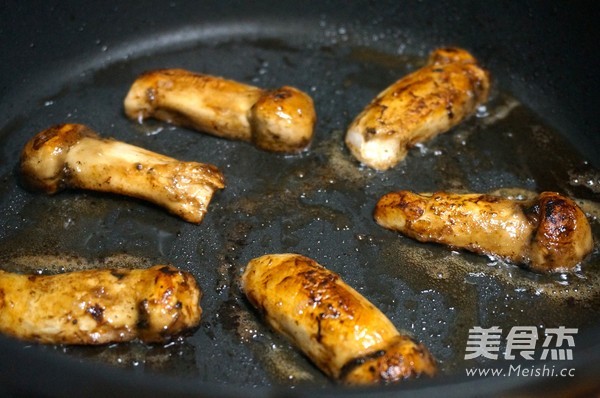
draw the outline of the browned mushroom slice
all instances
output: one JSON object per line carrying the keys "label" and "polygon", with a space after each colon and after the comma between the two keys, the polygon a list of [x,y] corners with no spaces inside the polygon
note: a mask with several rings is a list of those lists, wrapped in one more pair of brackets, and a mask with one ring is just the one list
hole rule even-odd
{"label": "browned mushroom slice", "polygon": [[312,140],[316,118],[313,102],[310,96],[294,87],[286,86],[273,90],[265,90],[235,81],[213,76],[195,73],[180,69],[161,69],[141,74],[133,84],[124,101],[125,112],[128,117],[140,121],[149,117],[188,127],[224,138],[251,142],[261,149],[276,152],[298,152],[307,148]]}
{"label": "browned mushroom slice", "polygon": [[199,325],[202,311],[199,303],[202,293],[192,275],[168,265],[158,265],[147,269],[108,269],[79,271],[53,275],[24,275],[0,271],[0,332],[21,339],[40,343],[59,344],[101,344],[130,341],[136,339],[149,343],[164,342]]}
{"label": "browned mushroom slice", "polygon": [[399,191],[386,194],[377,203],[374,213],[375,222],[386,228],[394,230],[420,241],[435,242],[484,254],[496,256],[539,272],[559,272],[572,270],[594,249],[591,228],[584,212],[569,198],[554,192],[543,192],[532,200],[521,201],[483,194],[457,194],[442,192],[431,194],[418,194],[408,191]]}
{"label": "browned mushroom slice", "polygon": [[273,329],[286,336],[314,362],[325,374],[345,384],[372,384],[393,382],[422,375],[431,376],[436,373],[436,363],[426,347],[406,334],[400,333],[388,318],[362,295],[342,281],[338,275],[328,270],[311,259],[300,255],[287,253],[266,255],[249,261],[242,277],[242,287],[249,300],[263,315]]}
{"label": "browned mushroom slice", "polygon": [[224,177],[215,166],[196,162],[184,162],[115,140],[101,138],[93,131],[84,125],[76,124],[64,124],[52,127],[39,133],[26,144],[21,155],[21,173],[23,180],[28,186],[52,194],[64,188],[77,188],[116,193],[143,199],[163,207],[187,221],[200,224],[207,211],[208,206],[215,191],[224,188]]}
{"label": "browned mushroom slice", "polygon": [[481,68],[474,57],[466,51],[458,48],[444,48],[433,51],[426,66],[398,80],[379,94],[351,123],[346,134],[345,141],[352,154],[365,165],[380,170],[389,169],[405,158],[410,147],[449,130],[475,111],[478,106],[487,100],[490,84],[488,72]]}

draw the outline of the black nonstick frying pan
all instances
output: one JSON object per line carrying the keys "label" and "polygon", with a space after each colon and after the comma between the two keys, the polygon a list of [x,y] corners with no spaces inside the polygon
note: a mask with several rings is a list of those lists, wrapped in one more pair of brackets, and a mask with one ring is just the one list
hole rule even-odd
{"label": "black nonstick frying pan", "polygon": [[[576,198],[589,215],[596,242],[600,241],[598,221],[600,146],[597,112],[597,35],[592,28],[599,10],[595,3],[437,1],[263,2],[183,1],[134,2],[6,1],[0,5],[0,179],[0,252],[3,269],[21,272],[56,272],[93,267],[130,266],[170,263],[193,273],[204,291],[202,325],[191,335],[161,347],[136,343],[96,347],[38,346],[0,337],[0,393],[10,396],[399,396],[427,396],[586,395],[598,392],[600,361],[600,254],[597,246],[576,274],[542,276],[484,257],[417,242],[377,227],[371,216],[378,197],[395,189],[500,192],[559,191]],[[237,287],[240,272],[250,258],[274,252],[297,252],[311,257],[334,271],[381,309],[399,327],[417,336],[439,360],[439,377],[365,389],[349,389],[333,384],[300,353],[267,328]],[[20,184],[17,167],[20,149],[34,134],[56,123],[83,122],[99,133],[181,159],[216,164],[226,176],[227,188],[216,195],[201,226],[186,223],[147,203],[113,195],[70,190],[51,196],[26,191]],[[144,70],[175,66],[266,87],[296,86],[314,97],[318,118],[316,136],[310,151],[292,157],[263,152],[245,143],[228,141],[152,120],[139,125],[123,116],[122,101],[133,79]],[[344,129],[373,96],[396,79],[422,65],[432,48],[453,45],[470,50],[492,74],[494,89],[485,109],[448,133],[412,150],[405,162],[386,172],[375,172],[357,164],[343,145]],[[550,328],[577,328],[571,360],[541,360],[542,337],[535,348],[536,359],[464,359],[470,328],[502,327],[501,354],[506,347],[506,335],[514,326],[534,327],[541,333]],[[466,376],[466,368],[539,369],[543,366],[574,369],[573,376]]]}

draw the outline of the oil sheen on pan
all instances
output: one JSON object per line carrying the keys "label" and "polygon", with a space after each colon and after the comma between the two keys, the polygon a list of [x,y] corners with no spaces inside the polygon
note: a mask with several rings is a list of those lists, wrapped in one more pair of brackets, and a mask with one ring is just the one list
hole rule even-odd
{"label": "oil sheen on pan", "polygon": [[[193,335],[166,345],[149,346],[138,343],[97,347],[57,347],[68,355],[143,372],[159,372],[206,382],[244,387],[291,385],[329,386],[331,381],[258,318],[238,287],[242,268],[250,259],[272,252],[298,252],[327,265],[386,314],[395,325],[417,335],[439,361],[440,374],[457,374],[472,363],[465,359],[465,345],[469,329],[479,325],[496,325],[506,331],[515,326],[587,328],[598,318],[600,305],[600,259],[597,248],[575,274],[537,275],[494,259],[409,240],[379,227],[371,216],[378,198],[392,190],[407,189],[417,192],[454,191],[496,193],[518,197],[544,190],[567,192],[588,214],[596,243],[600,240],[597,203],[599,174],[561,135],[501,86],[494,86],[485,107],[446,134],[409,150],[406,159],[385,174],[360,166],[343,145],[344,132],[353,117],[385,86],[423,65],[427,54],[399,52],[384,42],[353,39],[326,25],[315,37],[280,32],[279,38],[214,37],[175,47],[156,47],[151,54],[136,54],[119,61],[107,59],[84,73],[62,72],[60,89],[37,97],[0,132],[0,139],[5,161],[0,164],[0,217],[0,250],[3,270],[48,273],[103,267],[136,267],[168,262],[194,275],[203,289],[201,324]],[[67,191],[49,197],[24,190],[14,172],[20,148],[40,127],[67,121],[81,122],[111,137],[180,159],[217,165],[227,180],[227,188],[216,193],[201,226],[187,223],[153,205],[137,200],[95,192]],[[318,116],[310,150],[294,155],[266,153],[245,142],[227,140],[152,120],[139,124],[123,115],[122,100],[129,86],[140,73],[169,65],[233,79],[260,87],[279,87],[287,83],[311,95]]]}

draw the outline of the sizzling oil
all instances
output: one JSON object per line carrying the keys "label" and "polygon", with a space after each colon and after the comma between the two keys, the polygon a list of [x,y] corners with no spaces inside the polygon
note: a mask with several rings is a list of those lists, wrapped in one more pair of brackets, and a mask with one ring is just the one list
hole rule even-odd
{"label": "sizzling oil", "polygon": [[[333,31],[330,42],[287,43],[281,40],[230,40],[159,52],[107,64],[93,74],[81,76],[52,98],[39,98],[46,108],[32,110],[28,117],[1,137],[6,147],[34,133],[32,126],[46,126],[49,120],[89,119],[98,132],[176,157],[213,163],[226,174],[227,188],[216,195],[201,226],[185,223],[144,202],[101,194],[67,192],[51,197],[23,191],[14,173],[19,148],[5,149],[9,165],[2,168],[3,187],[0,202],[3,218],[0,246],[4,268],[18,272],[49,273],[117,265],[143,267],[161,261],[192,271],[204,291],[202,324],[195,334],[160,348],[131,344],[102,347],[55,347],[83,360],[96,360],[143,372],[158,371],[210,382],[247,386],[312,384],[328,385],[329,381],[281,337],[274,335],[245,299],[237,284],[240,273],[249,259],[266,253],[295,252],[307,255],[341,275],[343,279],[379,307],[398,326],[424,342],[439,361],[444,374],[460,373],[465,364],[464,353],[468,329],[477,326],[588,327],[600,314],[600,258],[598,247],[577,273],[564,276],[539,276],[500,262],[436,245],[419,243],[377,227],[371,215],[379,196],[396,189],[420,191],[450,190],[525,195],[532,191],[557,190],[576,198],[591,219],[597,246],[599,241],[597,173],[566,140],[510,94],[496,87],[487,106],[450,132],[412,149],[406,160],[385,174],[359,166],[343,145],[343,133],[354,116],[384,87],[424,62],[424,57],[378,50],[348,42]],[[166,65],[175,65],[237,79],[267,88],[293,83],[313,96],[319,115],[315,140],[310,150],[294,157],[262,153],[248,144],[226,141],[178,128],[168,128],[154,122],[140,126],[125,119],[120,112],[121,99],[137,72]]]}

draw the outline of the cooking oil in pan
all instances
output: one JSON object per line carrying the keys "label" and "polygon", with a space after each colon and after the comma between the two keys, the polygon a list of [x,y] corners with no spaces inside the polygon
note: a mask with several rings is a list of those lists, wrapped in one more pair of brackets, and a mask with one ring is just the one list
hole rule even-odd
{"label": "cooking oil in pan", "polygon": [[[559,191],[574,197],[590,217],[597,246],[599,242],[597,172],[562,137],[514,97],[496,87],[487,106],[453,130],[411,150],[404,162],[384,173],[360,166],[344,147],[343,134],[350,121],[382,88],[425,62],[423,57],[376,50],[347,40],[313,43],[239,38],[173,49],[106,64],[96,72],[79,76],[53,97],[38,99],[46,107],[33,110],[0,137],[8,164],[2,166],[3,185],[0,207],[3,217],[0,245],[3,268],[17,272],[50,273],[97,267],[127,266],[146,267],[161,260],[193,272],[203,290],[203,319],[198,331],[161,348],[132,344],[98,347],[56,347],[84,360],[98,360],[141,372],[157,371],[214,383],[249,386],[310,384],[327,386],[330,382],[286,341],[273,333],[246,301],[238,285],[239,274],[250,259],[267,253],[292,252],[308,255],[335,272],[376,305],[398,326],[426,344],[439,361],[443,374],[460,373],[465,366],[464,353],[469,328],[495,326],[592,327],[600,312],[600,257],[598,245],[576,274],[543,277],[483,256],[453,251],[439,245],[418,243],[375,225],[371,211],[380,196],[393,190],[407,189],[423,192],[446,190],[495,193],[517,196],[545,190]],[[173,156],[217,165],[226,175],[227,187],[215,195],[202,225],[191,225],[141,201],[101,194],[67,191],[50,197],[22,190],[14,173],[20,146],[39,127],[60,116],[72,119],[75,111],[100,133]],[[142,126],[123,117],[120,106],[127,87],[139,72],[171,64],[267,87],[292,84],[313,95],[318,112],[317,133],[310,151],[294,156],[267,154],[246,143],[226,141],[197,132],[163,126],[154,121]]]}

